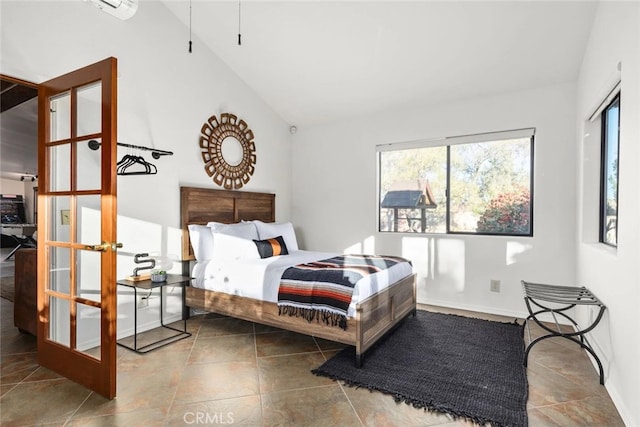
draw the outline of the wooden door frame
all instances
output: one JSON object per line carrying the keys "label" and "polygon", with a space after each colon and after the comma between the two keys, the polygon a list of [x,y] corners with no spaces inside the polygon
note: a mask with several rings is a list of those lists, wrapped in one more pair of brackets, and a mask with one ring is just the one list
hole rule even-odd
{"label": "wooden door frame", "polygon": [[32,88],[37,89],[39,88],[39,84],[19,78],[0,73],[0,79],[7,80],[20,85],[27,86]]}

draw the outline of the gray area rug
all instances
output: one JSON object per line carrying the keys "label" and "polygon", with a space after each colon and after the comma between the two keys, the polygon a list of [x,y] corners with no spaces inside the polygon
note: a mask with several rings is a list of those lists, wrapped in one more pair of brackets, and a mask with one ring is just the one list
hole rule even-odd
{"label": "gray area rug", "polygon": [[392,395],[399,401],[430,410],[446,413],[482,424],[489,423],[493,426],[527,426],[526,404],[528,396],[528,384],[523,359],[524,353],[523,326],[516,323],[502,323],[453,315],[419,311],[416,317],[410,316],[391,334],[366,355],[362,368],[358,369],[354,366],[354,347],[348,347],[313,371],[314,374],[340,380],[352,386],[362,387]]}

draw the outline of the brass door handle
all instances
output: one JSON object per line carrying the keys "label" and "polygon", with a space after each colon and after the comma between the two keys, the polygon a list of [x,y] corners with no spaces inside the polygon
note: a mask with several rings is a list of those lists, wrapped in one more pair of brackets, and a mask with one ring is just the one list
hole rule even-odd
{"label": "brass door handle", "polygon": [[105,242],[102,242],[102,244],[96,245],[89,245],[85,246],[85,249],[95,251],[106,252],[107,250],[111,245]]}
{"label": "brass door handle", "polygon": [[112,251],[117,251],[117,248],[122,248],[124,244],[115,242],[111,243],[103,242],[101,244],[97,245],[89,245],[85,246],[85,249],[95,251],[106,252],[110,247]]}

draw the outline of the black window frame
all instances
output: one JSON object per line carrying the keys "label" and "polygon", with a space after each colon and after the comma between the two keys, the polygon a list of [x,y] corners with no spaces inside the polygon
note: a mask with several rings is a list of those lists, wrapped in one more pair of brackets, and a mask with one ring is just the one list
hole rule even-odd
{"label": "black window frame", "polygon": [[[426,232],[418,233],[418,235],[469,235],[486,236],[513,237],[534,237],[534,178],[535,174],[534,165],[535,141],[535,128],[532,128],[532,134],[528,136],[530,146],[529,203],[529,232],[520,234],[480,232],[466,231],[451,231],[451,146],[457,144],[426,145],[422,148],[441,146],[446,146],[446,195],[445,232]],[[404,234],[405,232],[389,230],[381,230],[381,206],[382,196],[380,193],[381,171],[381,157],[383,150],[377,153],[378,170],[377,195],[378,199],[377,204],[377,232],[382,233]],[[468,143],[478,143],[489,142],[486,140],[482,140],[475,142],[471,141]],[[505,140],[509,138],[496,138],[494,141]],[[526,135],[517,139],[526,139]],[[490,133],[480,135],[490,135]],[[500,132],[492,132],[499,134]]]}
{"label": "black window frame", "polygon": [[[600,183],[599,218],[599,242],[612,247],[617,248],[618,238],[618,223],[619,189],[620,151],[620,132],[621,94],[618,92],[602,111],[601,116],[601,144],[600,167]],[[615,197],[616,209],[615,244],[607,240],[607,199],[608,193],[607,191],[608,185],[607,181],[609,176],[607,172],[609,139],[608,138],[608,129],[610,124],[607,119],[608,113],[612,107],[617,106],[618,110],[618,116],[616,146],[617,160]]]}

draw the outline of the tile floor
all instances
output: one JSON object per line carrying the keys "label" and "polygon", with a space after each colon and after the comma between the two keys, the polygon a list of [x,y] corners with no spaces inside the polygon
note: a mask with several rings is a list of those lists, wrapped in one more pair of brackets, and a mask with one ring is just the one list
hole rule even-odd
{"label": "tile floor", "polygon": [[[392,397],[362,389],[354,389],[325,378],[313,376],[310,371],[342,348],[339,344],[217,315],[197,315],[187,322],[193,336],[142,356],[118,346],[118,371],[117,398],[111,402],[36,364],[36,338],[19,333],[13,325],[13,303],[0,298],[1,321],[0,338],[0,425],[5,426],[39,425],[92,426],[154,426],[195,425],[299,426],[469,426],[473,424],[394,402]],[[528,413],[530,426],[624,426],[604,387],[599,385],[597,374],[584,352],[575,344],[555,338],[538,343],[530,355],[528,372],[529,390]],[[425,307],[431,310],[464,314],[500,321],[512,321],[498,316]]]}

